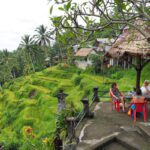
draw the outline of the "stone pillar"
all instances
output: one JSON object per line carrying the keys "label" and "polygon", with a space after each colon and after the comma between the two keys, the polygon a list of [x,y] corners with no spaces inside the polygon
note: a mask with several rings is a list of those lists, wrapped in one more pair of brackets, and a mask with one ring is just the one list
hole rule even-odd
{"label": "stone pillar", "polygon": [[85,117],[89,118],[93,118],[94,117],[94,113],[92,112],[90,112],[89,105],[89,100],[85,98],[81,100],[83,104],[84,108],[83,108],[85,116]]}
{"label": "stone pillar", "polygon": [[73,142],[71,141],[76,140],[76,142],[78,142],[76,136],[75,130],[76,122],[76,118],[74,117],[67,117],[66,119],[68,130],[68,134],[70,137],[70,142]]}
{"label": "stone pillar", "polygon": [[98,87],[94,87],[93,90],[94,94],[93,95],[93,101],[95,102],[99,102],[100,100],[98,96]]}
{"label": "stone pillar", "polygon": [[58,106],[57,113],[59,113],[63,108],[64,110],[66,106],[65,102],[65,99],[67,95],[67,94],[64,93],[63,90],[60,90],[60,91],[57,96],[58,100]]}
{"label": "stone pillar", "polygon": [[75,128],[76,122],[76,118],[74,117],[68,117],[66,118],[67,130],[68,130],[67,133],[68,133],[67,138],[67,142],[68,140],[67,145],[64,146],[64,150],[76,150],[76,147],[79,141],[77,137],[76,138]]}
{"label": "stone pillar", "polygon": [[60,129],[58,127],[56,130],[56,136],[53,142],[55,149],[56,150],[63,150],[63,142],[60,138]]}

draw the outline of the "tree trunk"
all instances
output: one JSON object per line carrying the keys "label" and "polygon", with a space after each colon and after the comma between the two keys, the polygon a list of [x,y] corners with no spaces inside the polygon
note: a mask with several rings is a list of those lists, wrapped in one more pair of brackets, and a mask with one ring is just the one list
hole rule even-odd
{"label": "tree trunk", "polygon": [[13,73],[13,78],[16,78],[16,74],[14,70]]}
{"label": "tree trunk", "polygon": [[62,64],[63,60],[63,53],[62,55],[63,51],[62,53],[62,47],[61,47],[59,42],[58,41],[59,47],[59,56],[60,60],[59,60]]}
{"label": "tree trunk", "polygon": [[136,59],[136,67],[137,65],[136,74],[137,72],[136,79],[136,94],[140,89],[140,83],[142,68],[142,61],[141,56],[137,56]]}
{"label": "tree trunk", "polygon": [[[135,57],[136,60],[137,61],[133,62],[133,58],[132,56],[131,61],[127,61],[127,63],[131,65],[132,63],[132,65],[136,71],[136,94],[140,89],[140,84],[141,74],[143,69],[150,61],[150,59],[147,59],[143,64],[142,56],[138,55]],[[137,64],[134,64],[135,63]]]}
{"label": "tree trunk", "polygon": [[35,68],[30,54],[29,52],[29,56],[30,62],[32,66],[33,72],[35,72]]}
{"label": "tree trunk", "polygon": [[136,94],[140,89],[140,85],[141,73],[142,69],[137,69],[139,70],[136,70],[137,75],[136,76]]}

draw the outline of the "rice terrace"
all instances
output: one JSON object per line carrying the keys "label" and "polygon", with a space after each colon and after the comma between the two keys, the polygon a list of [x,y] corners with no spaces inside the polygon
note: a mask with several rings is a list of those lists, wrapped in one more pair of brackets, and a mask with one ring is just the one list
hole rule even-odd
{"label": "rice terrace", "polygon": [[0,2],[1,27],[0,32],[0,150],[149,150],[150,144],[150,4],[149,0],[49,0],[15,1],[9,2],[7,0]]}

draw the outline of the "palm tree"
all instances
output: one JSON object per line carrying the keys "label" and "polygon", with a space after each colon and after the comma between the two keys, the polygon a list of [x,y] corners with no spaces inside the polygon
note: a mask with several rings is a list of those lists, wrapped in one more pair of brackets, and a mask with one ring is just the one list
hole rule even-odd
{"label": "palm tree", "polygon": [[35,68],[33,63],[32,56],[31,55],[33,51],[32,47],[34,44],[33,38],[26,34],[27,35],[25,35],[22,37],[20,38],[22,39],[20,44],[19,47],[23,49],[25,53],[26,57],[26,61],[28,62],[29,60],[32,66],[33,71],[35,72]]}
{"label": "palm tree", "polygon": [[50,44],[50,39],[52,39],[50,35],[50,32],[48,31],[46,26],[42,25],[38,26],[40,27],[37,27],[35,31],[38,33],[34,35],[35,41],[38,45],[43,46],[49,46]]}
{"label": "palm tree", "polygon": [[3,59],[6,64],[8,64],[9,57],[9,53],[7,49],[4,49],[3,52]]}
{"label": "palm tree", "polygon": [[3,52],[3,59],[5,70],[8,75],[9,78],[9,75],[12,79],[13,77],[11,73],[10,62],[10,61],[12,58],[11,59],[10,54],[7,49],[4,49]]}
{"label": "palm tree", "polygon": [[47,58],[49,57],[49,51],[48,53],[49,49],[48,51],[49,48],[48,48],[50,45],[50,40],[52,39],[50,35],[50,31],[48,30],[46,26],[43,25],[39,25],[41,26],[37,27],[35,31],[36,31],[36,34],[34,35],[35,41],[35,43],[39,45],[42,51],[43,50],[45,54],[46,59]]}
{"label": "palm tree", "polygon": [[30,37],[30,35],[27,34],[21,37],[21,40],[22,38],[20,45],[18,46],[26,50],[27,51],[29,51],[32,44],[33,46],[34,42],[32,37]]}

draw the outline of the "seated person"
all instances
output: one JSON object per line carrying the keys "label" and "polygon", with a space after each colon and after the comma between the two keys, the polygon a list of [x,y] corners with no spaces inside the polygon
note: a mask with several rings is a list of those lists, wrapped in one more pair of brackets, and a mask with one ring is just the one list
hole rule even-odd
{"label": "seated person", "polygon": [[125,111],[125,106],[124,99],[123,95],[119,90],[116,83],[113,83],[110,90],[110,94],[111,96],[113,101],[118,101],[116,100],[121,101],[122,105],[122,109],[124,113]]}
{"label": "seated person", "polygon": [[[136,109],[137,113],[136,111],[137,116],[140,116],[141,112],[143,112],[143,108],[146,108],[148,106],[144,104],[146,104],[145,101],[146,103],[144,96],[143,98],[142,93],[140,89],[138,90],[137,91],[137,92],[135,96],[134,95],[130,103],[130,107],[131,107],[128,112],[129,117],[132,113],[132,111]],[[143,105],[140,105],[141,104]]]}
{"label": "seated person", "polygon": [[142,95],[142,94],[141,90],[138,90],[136,95],[132,97],[134,98],[131,100],[131,103],[144,103],[145,101],[145,99]]}
{"label": "seated person", "polygon": [[134,86],[132,93],[132,97],[136,95],[136,88]]}
{"label": "seated person", "polygon": [[145,79],[144,84],[141,88],[142,94],[144,96],[150,96],[150,88],[148,80],[146,80]]}

